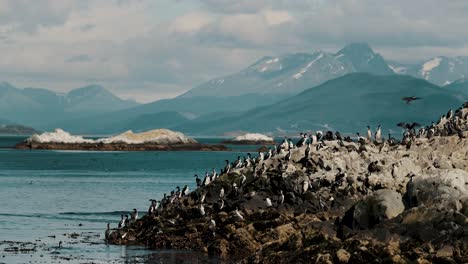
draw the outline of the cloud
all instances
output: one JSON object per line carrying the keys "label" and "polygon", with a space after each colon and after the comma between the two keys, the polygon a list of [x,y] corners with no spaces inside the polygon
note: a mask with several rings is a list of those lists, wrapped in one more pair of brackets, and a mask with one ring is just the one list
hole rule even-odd
{"label": "cloud", "polygon": [[274,55],[292,52],[311,52],[316,49],[335,51],[351,41],[368,42],[378,51],[388,58],[409,61],[415,61],[438,55],[468,55],[468,33],[465,29],[467,22],[468,2],[461,0],[444,1],[426,0],[405,1],[399,0],[235,0],[0,0],[0,79],[19,85],[48,87],[60,91],[64,91],[93,82],[106,86],[118,94],[146,101],[176,95],[212,78],[237,71],[266,55]]}
{"label": "cloud", "polygon": [[85,54],[80,54],[66,59],[65,62],[69,63],[90,62],[92,60],[89,55]]}

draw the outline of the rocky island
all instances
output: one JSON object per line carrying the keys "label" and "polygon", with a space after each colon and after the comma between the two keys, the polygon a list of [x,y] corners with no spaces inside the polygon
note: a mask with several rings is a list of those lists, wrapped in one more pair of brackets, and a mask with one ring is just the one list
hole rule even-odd
{"label": "rocky island", "polygon": [[53,132],[46,132],[39,135],[35,134],[15,146],[18,149],[35,149],[58,150],[76,150],[99,151],[222,151],[229,150],[223,145],[216,145],[200,144],[195,140],[179,132],[175,132],[167,129],[160,129],[139,133],[134,133],[130,131],[111,137],[96,139],[88,139],[81,136],[75,136],[61,129],[57,129]]}
{"label": "rocky island", "polygon": [[125,245],[143,245],[153,249],[180,249],[197,251],[223,258],[230,262],[255,263],[468,263],[468,102],[461,108],[442,116],[438,122],[416,131],[415,125],[401,124],[405,131],[401,141],[392,138],[382,139],[380,129],[374,137],[358,138],[358,142],[347,142],[335,137],[329,140],[318,139],[301,145],[281,144],[271,156],[259,155],[256,159],[248,157],[227,164],[219,176],[215,173],[201,181],[197,181],[198,188],[190,193],[187,188],[175,191],[158,201],[153,199],[147,214],[139,219],[134,211],[129,222],[122,220],[120,228],[106,231],[106,239],[109,243]]}
{"label": "rocky island", "polygon": [[256,133],[246,133],[248,134],[241,135],[229,140],[225,140],[221,143],[227,144],[238,145],[272,145],[276,144],[276,143],[273,138],[262,134]]}

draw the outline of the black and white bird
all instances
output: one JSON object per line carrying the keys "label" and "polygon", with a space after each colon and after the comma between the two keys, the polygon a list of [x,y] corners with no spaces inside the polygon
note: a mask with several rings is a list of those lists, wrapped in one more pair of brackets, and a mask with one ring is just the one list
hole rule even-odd
{"label": "black and white bird", "polygon": [[208,226],[211,231],[213,231],[213,235],[214,233],[216,228],[216,224],[215,220],[211,219],[210,220],[209,226]]}
{"label": "black and white bird", "polygon": [[118,224],[118,228],[120,229],[124,227],[125,226],[125,222],[124,215],[121,215],[121,219]]}
{"label": "black and white bird", "polygon": [[230,164],[229,160],[225,160],[226,164],[224,168],[224,172],[225,174],[229,174],[231,169],[231,162]]}
{"label": "black and white bird", "polygon": [[222,187],[220,190],[219,194],[219,198],[221,199],[224,198],[225,192],[224,188]]}
{"label": "black and white bird", "polygon": [[247,153],[247,157],[245,161],[245,167],[251,167],[252,165],[252,158],[250,153]]}
{"label": "black and white bird", "polygon": [[311,147],[310,143],[307,143],[307,146],[305,152],[305,158],[308,158],[310,154]]}
{"label": "black and white bird", "polygon": [[185,185],[182,190],[182,196],[187,196],[189,193],[189,187],[186,185]]}
{"label": "black and white bird", "polygon": [[375,141],[380,141],[381,139],[381,134],[382,136],[381,131],[381,125],[379,124],[375,133]]}
{"label": "black and white bird", "polygon": [[110,227],[110,223],[107,223],[107,227],[105,233],[105,241],[108,241],[110,236],[111,231]]}
{"label": "black and white bird", "polygon": [[337,131],[335,132],[336,140],[340,141],[343,140],[341,135],[339,131]]}
{"label": "black and white bird", "polygon": [[267,197],[266,199],[265,197],[265,204],[267,208],[270,207],[272,207],[272,203],[271,199]]}
{"label": "black and white bird", "polygon": [[130,222],[128,216],[129,215],[125,215],[124,227],[128,227],[128,226]]}
{"label": "black and white bird", "polygon": [[370,141],[372,140],[372,132],[370,126],[367,126],[367,140]]}
{"label": "black and white bird", "polygon": [[201,195],[199,199],[199,203],[202,204],[205,202],[206,196],[206,192],[201,192]]}
{"label": "black and white bird", "polygon": [[225,204],[225,203],[223,199],[220,199],[218,203],[218,209],[221,210],[224,208]]}
{"label": "black and white bird", "polygon": [[242,161],[240,156],[238,156],[236,161],[234,162],[233,167],[236,168],[241,168],[242,166]]}
{"label": "black and white bird", "polygon": [[318,131],[316,132],[317,142],[322,140],[323,138],[323,132],[322,131]]}
{"label": "black and white bird", "polygon": [[138,218],[138,213],[137,209],[133,209],[133,213],[132,211],[131,216],[130,222],[132,223],[136,222],[136,221]]}
{"label": "black and white bird", "polygon": [[219,175],[218,176],[217,172],[215,168],[212,169],[211,180],[212,182],[216,180]]}
{"label": "black and white bird", "polygon": [[240,184],[242,187],[245,183],[247,179],[245,175],[243,174],[242,173],[241,178]]}
{"label": "black and white bird", "polygon": [[211,177],[209,175],[207,171],[205,174],[205,175],[204,179],[202,183],[202,186],[206,186],[210,184],[211,180],[210,182]]}
{"label": "black and white bird", "polygon": [[267,160],[271,158],[272,156],[272,151],[270,147],[268,151],[267,153],[268,154],[266,154],[264,159]]}
{"label": "black and white bird", "polygon": [[201,216],[203,216],[207,213],[205,213],[205,209],[202,203],[199,207],[199,212]]}
{"label": "black and white bird", "polygon": [[318,142],[317,137],[317,135],[316,134],[312,134],[308,137],[310,137],[311,144],[313,145],[317,143]]}
{"label": "black and white bird", "polygon": [[290,138],[288,139],[289,145],[289,150],[292,149],[296,148],[295,147],[295,146]]}
{"label": "black and white bird", "polygon": [[303,181],[302,186],[302,193],[308,192],[307,191],[309,188],[309,182],[307,181]]}
{"label": "black and white bird", "polygon": [[256,160],[256,164],[259,164],[264,161],[264,154],[263,152],[259,152],[258,155],[257,159]]}
{"label": "black and white bird", "polygon": [[243,221],[244,219],[244,218],[240,212],[239,211],[237,207],[234,211],[234,217],[236,221]]}
{"label": "black and white bird", "polygon": [[301,147],[305,145],[307,140],[307,138],[308,138],[306,133],[300,133],[300,138],[298,142],[296,143],[296,147]]}
{"label": "black and white bird", "polygon": [[451,119],[453,116],[453,111],[451,108],[446,115],[446,119]]}
{"label": "black and white bird", "polygon": [[198,175],[196,174],[194,175],[195,179],[197,188],[201,187],[202,186],[202,182]]}
{"label": "black and white bird", "polygon": [[280,194],[278,202],[279,205],[282,205],[284,202],[284,198],[285,198],[282,190],[280,190]]}

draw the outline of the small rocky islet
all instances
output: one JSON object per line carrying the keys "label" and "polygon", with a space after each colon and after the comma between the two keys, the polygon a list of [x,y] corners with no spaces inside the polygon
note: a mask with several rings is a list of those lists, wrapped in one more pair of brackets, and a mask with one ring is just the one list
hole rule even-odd
{"label": "small rocky islet", "polygon": [[58,150],[106,151],[225,151],[229,149],[221,144],[202,144],[193,139],[188,137],[182,133],[173,131],[166,129],[157,129],[139,133],[135,133],[132,131],[127,131],[121,134],[107,138],[91,139],[73,135],[61,129],[56,129],[52,132],[47,132],[40,134],[34,134],[22,142],[15,145],[16,149]]}
{"label": "small rocky islet", "polygon": [[221,142],[224,144],[239,145],[275,145],[276,143],[274,139],[274,138],[262,134],[256,133],[247,133],[236,137],[232,139],[227,139]]}
{"label": "small rocky islet", "polygon": [[251,263],[468,263],[468,102],[460,108],[443,115],[438,122],[416,131],[417,124],[399,124],[406,129],[401,142],[393,138],[382,139],[379,129],[376,134],[358,138],[358,142],[351,142],[334,137],[325,141],[319,132],[295,145],[286,139],[277,149],[253,158],[248,157],[227,164],[220,174],[207,175],[203,181],[197,178],[198,188],[190,193],[187,188],[175,190],[160,201],[152,200],[148,214],[139,219],[134,211],[131,220],[122,224],[120,228],[106,231],[107,243],[122,245],[143,245],[151,249],[191,250],[217,256],[228,262]]}

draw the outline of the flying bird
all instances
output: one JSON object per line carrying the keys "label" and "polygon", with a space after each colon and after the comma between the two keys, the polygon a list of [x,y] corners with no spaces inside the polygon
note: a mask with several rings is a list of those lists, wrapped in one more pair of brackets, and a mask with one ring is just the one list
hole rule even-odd
{"label": "flying bird", "polygon": [[403,97],[401,100],[405,101],[408,105],[409,104],[413,101],[418,100],[422,99],[421,98],[413,96],[409,96],[411,97]]}

